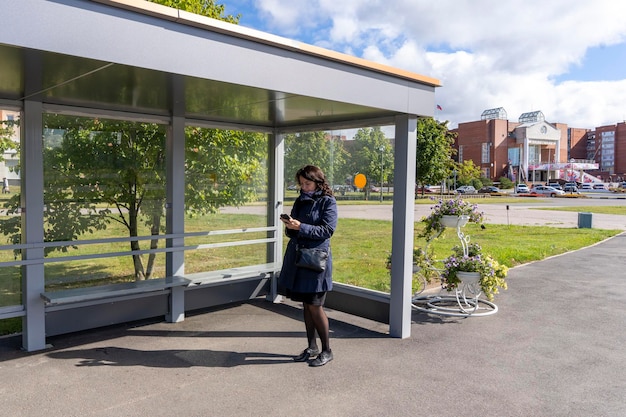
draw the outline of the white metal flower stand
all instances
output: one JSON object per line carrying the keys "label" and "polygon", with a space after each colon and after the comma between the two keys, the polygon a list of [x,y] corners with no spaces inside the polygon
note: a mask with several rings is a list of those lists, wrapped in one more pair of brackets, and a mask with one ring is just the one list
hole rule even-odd
{"label": "white metal flower stand", "polygon": [[[495,314],[498,310],[498,306],[487,300],[479,298],[482,292],[479,281],[480,277],[479,273],[471,272],[459,272],[462,283],[459,287],[453,290],[453,294],[449,294],[447,290],[443,290],[436,295],[420,294],[415,295],[412,300],[413,309],[431,314],[435,314],[443,316],[462,317],[477,317]],[[444,216],[441,223],[446,227],[454,227],[461,243],[464,255],[468,256],[468,248],[470,237],[464,234],[461,229],[468,223],[469,216]],[[436,271],[441,272],[437,268]]]}

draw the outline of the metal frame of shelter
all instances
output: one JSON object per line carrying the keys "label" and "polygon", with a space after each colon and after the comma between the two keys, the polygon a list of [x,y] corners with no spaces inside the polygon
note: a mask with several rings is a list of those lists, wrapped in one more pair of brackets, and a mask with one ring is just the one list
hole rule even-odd
{"label": "metal frame of shelter", "polygon": [[[395,125],[395,155],[391,294],[382,294],[339,284],[328,301],[333,308],[388,322],[391,337],[410,337],[416,124],[419,117],[432,117],[434,110],[434,93],[438,80],[140,0],[20,0],[3,9],[3,23],[0,27],[0,107],[21,111],[21,206],[22,242],[18,245],[4,245],[1,250],[21,249],[22,257],[12,262],[1,262],[0,267],[21,267],[23,305],[0,307],[0,318],[23,317],[23,347],[30,352],[46,348],[46,336],[163,315],[171,322],[182,321],[186,311],[265,295],[270,301],[276,301],[275,282],[282,256],[282,227],[279,220],[284,196],[284,138],[285,133],[389,125]],[[167,124],[167,201],[166,262],[167,275],[181,281],[163,281],[159,287],[143,291],[125,289],[118,297],[87,294],[58,305],[45,296],[45,271],[43,211],[42,115],[48,112]],[[197,286],[183,287],[184,279],[184,127],[192,123],[198,126],[267,133],[269,140],[269,183],[267,215],[268,270]]]}

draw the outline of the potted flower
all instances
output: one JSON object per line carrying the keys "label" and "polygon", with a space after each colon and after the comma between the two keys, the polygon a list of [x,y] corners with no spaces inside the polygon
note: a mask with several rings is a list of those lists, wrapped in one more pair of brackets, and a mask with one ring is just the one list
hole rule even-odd
{"label": "potted flower", "polygon": [[[428,251],[420,247],[415,247],[413,250],[413,274],[418,274],[418,279],[414,279],[412,285],[412,290],[417,294],[425,290],[428,284],[432,283],[432,278],[438,274],[438,271],[433,266],[433,252],[432,248]],[[386,267],[391,272],[391,253],[389,253],[386,260]]]}
{"label": "potted flower", "polygon": [[495,294],[497,294],[499,288],[506,289],[507,285],[505,281],[508,271],[507,267],[499,263],[489,255],[483,253],[482,249],[478,244],[472,243],[467,246],[467,254],[465,254],[463,248],[458,246],[453,248],[453,254],[444,260],[444,268],[441,274],[442,287],[450,291],[457,289],[464,283],[464,273],[468,272],[475,273],[480,288],[489,301],[493,300]]}
{"label": "potted flower", "polygon": [[[484,219],[484,213],[477,210],[478,206],[462,199],[457,197],[449,199],[439,199],[436,205],[432,207],[431,213],[427,216],[423,217],[421,221],[427,225],[424,230],[419,236],[430,240],[439,236],[446,227],[464,226],[468,222],[481,224]],[[452,222],[446,222],[450,217]]]}
{"label": "potted flower", "polygon": [[[432,260],[432,250],[430,250],[430,253],[420,247],[415,247],[413,250],[413,273],[422,270],[428,270],[432,265],[431,258]],[[387,269],[391,270],[391,257],[392,255],[391,252],[387,255],[386,264]]]}

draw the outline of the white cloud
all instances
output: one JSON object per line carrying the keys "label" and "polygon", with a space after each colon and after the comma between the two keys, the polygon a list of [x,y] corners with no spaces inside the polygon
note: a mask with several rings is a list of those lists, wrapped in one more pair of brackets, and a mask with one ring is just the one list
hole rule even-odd
{"label": "white cloud", "polygon": [[298,34],[304,30],[308,30],[316,27],[323,18],[324,12],[315,7],[311,7],[311,3],[304,0],[292,0],[288,1],[282,0],[259,0],[254,5],[266,21],[267,26],[266,30],[276,34],[298,38]]}
{"label": "white cloud", "polygon": [[[556,82],[557,77],[580,64],[589,48],[626,42],[626,2],[611,0],[513,0],[505,2],[498,0],[374,0],[366,2],[359,0],[260,0],[256,6],[267,14],[270,27],[280,28],[280,34],[440,79],[444,86],[436,90],[436,100],[444,109],[438,117],[449,120],[453,126],[459,123],[478,119],[483,110],[495,107],[505,107],[510,120],[517,120],[520,113],[542,109],[548,121],[566,123],[571,126],[588,128],[623,121],[626,107],[626,80],[609,82],[581,81]],[[594,65],[619,65],[626,66],[625,62],[594,63]]]}
{"label": "white cloud", "polygon": [[347,18],[342,16],[338,16],[333,19],[333,26],[329,34],[330,40],[333,42],[347,43],[351,43],[354,38],[358,35],[359,31],[358,22],[353,19]]}

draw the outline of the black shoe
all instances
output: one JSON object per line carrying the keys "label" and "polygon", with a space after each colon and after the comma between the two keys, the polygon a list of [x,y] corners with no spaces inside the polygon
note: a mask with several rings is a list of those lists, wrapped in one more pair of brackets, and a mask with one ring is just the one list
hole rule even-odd
{"label": "black shoe", "polygon": [[334,359],[333,358],[333,355],[331,350],[327,350],[329,351],[323,351],[318,355],[316,359],[309,363],[309,366],[316,367],[322,366]]}
{"label": "black shoe", "polygon": [[294,357],[294,361],[299,362],[305,362],[307,361],[312,357],[316,356],[320,353],[319,349],[306,348],[300,355]]}

